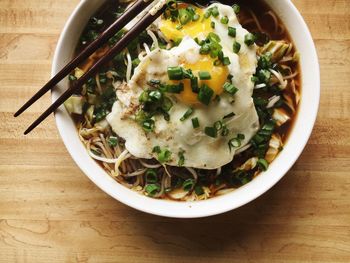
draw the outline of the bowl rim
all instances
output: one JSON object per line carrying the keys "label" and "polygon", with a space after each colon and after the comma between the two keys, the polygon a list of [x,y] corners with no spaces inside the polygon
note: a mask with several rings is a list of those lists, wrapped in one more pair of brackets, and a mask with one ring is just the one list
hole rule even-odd
{"label": "bowl rim", "polygon": [[[268,171],[261,174],[249,183],[228,194],[202,201],[186,202],[182,202],[154,199],[139,194],[119,184],[113,179],[93,160],[88,155],[80,140],[81,148],[76,142],[72,144],[72,131],[67,130],[69,119],[72,121],[65,109],[62,105],[55,113],[56,124],[60,135],[68,151],[75,162],[90,180],[91,180],[103,191],[117,200],[129,206],[141,211],[151,214],[168,217],[179,218],[194,218],[211,216],[223,213],[237,208],[252,201],[267,191],[277,183],[288,171],[294,164],[304,149],[311,134],[316,120],[319,107],[320,95],[320,72],[318,59],[315,46],[310,32],[304,20],[299,12],[292,2],[288,0],[282,0],[281,3],[285,5],[296,19],[300,26],[306,43],[309,45],[309,55],[313,73],[314,99],[309,106],[306,126],[302,128],[303,134],[295,148],[290,150],[293,154],[291,158],[284,158],[286,165],[278,168],[276,162],[280,157],[281,154],[273,161]],[[59,70],[59,63],[65,40],[70,30],[74,27],[73,23],[81,11],[87,7],[89,1],[82,0],[76,7],[68,19],[60,35],[55,51],[52,66],[51,76],[55,75]],[[60,94],[58,90],[53,90],[51,94],[53,101],[57,99]],[[81,161],[86,160],[87,155],[90,160],[89,167]],[[291,134],[295,133],[297,122],[292,129]],[[239,198],[233,199],[234,196],[238,196],[243,194],[243,198]],[[263,176],[263,174],[270,174],[269,178]],[[290,144],[290,137],[285,146]],[[297,118],[301,118],[299,112]],[[74,131],[77,135],[76,128]]]}

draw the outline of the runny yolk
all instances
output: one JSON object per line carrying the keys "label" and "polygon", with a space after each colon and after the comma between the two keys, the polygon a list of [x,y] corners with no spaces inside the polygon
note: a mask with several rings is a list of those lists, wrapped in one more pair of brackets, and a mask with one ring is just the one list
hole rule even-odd
{"label": "runny yolk", "polygon": [[[223,91],[223,86],[227,79],[229,72],[227,66],[214,66],[214,60],[208,56],[201,56],[201,59],[194,64],[190,64],[186,62],[180,65],[178,65],[186,69],[191,69],[194,75],[198,77],[199,85],[199,89],[202,84],[206,84],[213,90],[215,94],[213,98],[217,95],[220,95]],[[184,84],[184,91],[177,95],[178,99],[187,104],[193,105],[201,103],[197,99],[198,94],[192,91],[191,84],[189,79],[185,79],[180,81],[171,81],[171,83],[177,84],[181,82]],[[210,73],[212,79],[206,80],[200,80],[198,76],[198,71],[206,71]]]}
{"label": "runny yolk", "polygon": [[212,32],[211,23],[211,19],[204,19],[204,13],[202,9],[193,6],[196,12],[200,17],[197,21],[191,21],[183,25],[182,24],[182,28],[178,29],[179,23],[178,21],[173,22],[171,19],[166,19],[162,18],[159,25],[160,30],[168,40],[177,40],[181,39],[185,36],[189,36],[193,39],[202,35],[207,35]]}

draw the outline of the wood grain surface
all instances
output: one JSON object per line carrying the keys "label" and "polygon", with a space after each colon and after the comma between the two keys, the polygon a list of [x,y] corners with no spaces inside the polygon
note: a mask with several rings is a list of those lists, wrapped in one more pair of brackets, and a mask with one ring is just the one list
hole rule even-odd
{"label": "wood grain surface", "polygon": [[294,0],[310,28],[316,43],[321,67],[322,91],[320,109],[316,125],[311,138],[301,157],[287,175],[271,190],[253,202],[232,212],[204,219],[186,220],[163,218],[136,211],[116,201],[99,190],[77,167],[66,150],[59,136],[52,116],[27,137],[21,134],[40,112],[49,105],[51,99],[47,95],[21,117],[14,120],[13,114],[49,77],[53,53],[60,32],[67,18],[80,0],[0,0],[0,262],[218,262],[350,262],[350,62],[350,0]]}

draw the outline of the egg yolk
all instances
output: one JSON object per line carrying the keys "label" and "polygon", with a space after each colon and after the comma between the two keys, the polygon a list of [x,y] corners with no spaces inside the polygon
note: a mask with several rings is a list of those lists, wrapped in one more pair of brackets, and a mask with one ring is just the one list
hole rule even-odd
{"label": "egg yolk", "polygon": [[[200,60],[193,64],[186,62],[182,63],[180,66],[187,70],[191,69],[194,75],[198,77],[198,83],[199,89],[203,83],[209,86],[214,92],[213,99],[216,95],[220,95],[223,91],[223,86],[227,80],[227,77],[229,74],[228,68],[225,66],[214,66],[214,60],[208,56],[201,56]],[[187,104],[194,105],[202,103],[197,98],[198,94],[192,91],[191,83],[189,79],[185,79],[180,81],[172,81],[169,83],[177,84],[181,82],[184,84],[184,89],[181,93],[177,95],[178,99]],[[200,80],[198,75],[199,71],[208,71],[211,77],[209,80]]]}
{"label": "egg yolk", "polygon": [[197,7],[192,6],[195,10],[195,12],[201,17],[196,21],[191,21],[181,26],[181,28],[178,28],[180,22],[176,21],[174,22],[170,19],[166,19],[162,18],[160,22],[159,28],[160,30],[168,40],[173,40],[173,41],[181,39],[185,36],[189,36],[193,38],[193,39],[200,36],[204,34],[205,36],[210,32],[212,32],[211,23],[211,19],[204,19],[204,14],[203,10]]}

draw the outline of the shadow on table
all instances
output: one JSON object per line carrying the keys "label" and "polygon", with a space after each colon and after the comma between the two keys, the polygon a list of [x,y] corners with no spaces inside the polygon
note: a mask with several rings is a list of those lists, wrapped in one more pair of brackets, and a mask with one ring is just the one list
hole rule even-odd
{"label": "shadow on table", "polygon": [[134,213],[135,218],[132,223],[138,231],[138,236],[143,236],[145,242],[153,242],[152,250],[163,257],[177,257],[183,255],[203,258],[208,257],[213,259],[223,251],[227,254],[242,253],[246,254],[251,249],[260,250],[265,246],[264,239],[272,239],[279,236],[281,232],[287,233],[286,227],[291,227],[294,210],[298,210],[302,207],[301,200],[294,195],[298,182],[295,182],[295,174],[292,170],[274,187],[262,196],[250,203],[236,210],[219,215],[200,219],[178,219],[164,218],[141,213]]}

